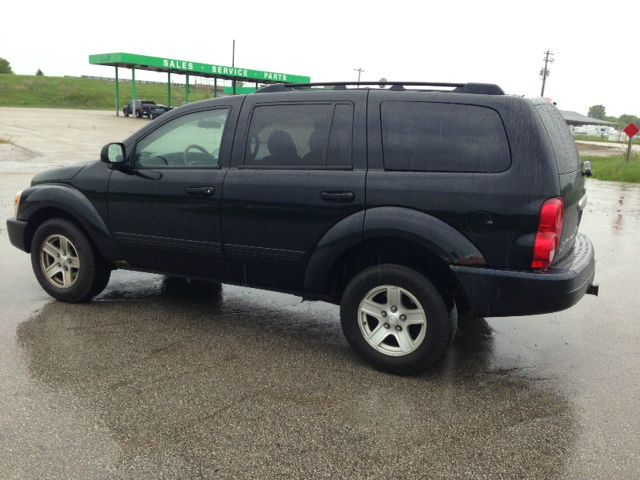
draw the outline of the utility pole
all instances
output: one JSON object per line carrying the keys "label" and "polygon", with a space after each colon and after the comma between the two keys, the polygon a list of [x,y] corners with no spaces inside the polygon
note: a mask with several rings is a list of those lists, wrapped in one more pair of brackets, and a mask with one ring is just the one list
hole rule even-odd
{"label": "utility pole", "polygon": [[555,61],[553,57],[554,53],[548,48],[544,53],[544,57],[543,59],[544,63],[544,67],[540,71],[540,75],[542,79],[541,97],[544,97],[545,86],[546,84],[546,79],[549,75],[548,64],[553,63]]}
{"label": "utility pole", "polygon": [[361,77],[361,73],[366,72],[362,67],[358,67],[360,68],[354,68],[353,70],[358,72],[358,78],[357,80],[359,84]]}
{"label": "utility pole", "polygon": [[[232,68],[236,67],[235,66],[235,39],[233,39],[232,48]],[[236,79],[232,80],[232,85],[233,95],[236,95]]]}

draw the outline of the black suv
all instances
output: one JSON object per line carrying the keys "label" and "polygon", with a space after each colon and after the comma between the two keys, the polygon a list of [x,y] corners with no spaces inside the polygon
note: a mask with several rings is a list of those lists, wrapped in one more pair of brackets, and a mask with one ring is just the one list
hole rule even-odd
{"label": "black suv", "polygon": [[342,328],[355,351],[377,368],[397,373],[415,373],[438,359],[455,334],[458,318],[528,315],[567,309],[588,293],[596,294],[593,245],[577,231],[586,202],[585,176],[591,172],[581,164],[570,130],[555,107],[544,100],[504,95],[499,86],[483,84],[395,84],[373,88],[361,83],[352,89],[343,84],[267,86],[256,94],[203,101],[173,110],[124,141],[104,146],[100,161],[42,172],[17,197],[16,218],[7,222],[12,244],[31,254],[32,265],[40,285],[56,299],[69,302],[87,301],[105,288],[113,268],[151,271],[293,293],[309,299],[339,303]]}
{"label": "black suv", "polygon": [[134,115],[133,107],[135,106],[135,117],[141,118],[145,116],[149,118],[151,110],[155,108],[157,104],[153,101],[145,100],[136,100],[128,104],[123,108],[123,113],[125,117],[129,117],[130,115]]}
{"label": "black suv", "polygon": [[174,108],[162,105],[155,105],[149,111],[148,115],[149,119],[155,119],[173,109]]}

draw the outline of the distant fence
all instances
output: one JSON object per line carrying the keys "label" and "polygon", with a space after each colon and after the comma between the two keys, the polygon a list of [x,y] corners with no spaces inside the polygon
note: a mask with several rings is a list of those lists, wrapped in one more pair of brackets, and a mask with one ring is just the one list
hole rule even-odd
{"label": "distant fence", "polygon": [[[629,137],[623,132],[616,131],[614,134],[606,135],[591,135],[580,133],[571,132],[576,140],[589,141],[595,141],[605,143],[618,143],[625,144],[629,142]],[[636,144],[636,143],[640,144],[640,134],[632,138],[632,143]]]}
{"label": "distant fence", "polygon": [[[95,76],[81,75],[80,78],[90,80],[100,80],[104,81],[115,82],[115,77],[103,77]],[[200,79],[200,81],[196,80],[193,81],[199,83],[190,83],[191,87],[198,87],[202,86],[213,87],[213,82],[205,82]],[[143,80],[136,80],[136,84],[167,85],[167,82],[162,82]],[[119,81],[121,83],[131,83],[131,79],[126,79],[120,78]],[[222,90],[223,85],[221,80],[219,80],[218,90]],[[171,82],[172,85],[183,86],[184,83]],[[74,76],[68,76],[68,75],[64,78],[79,78]],[[199,77],[197,77],[191,77],[195,79]]]}

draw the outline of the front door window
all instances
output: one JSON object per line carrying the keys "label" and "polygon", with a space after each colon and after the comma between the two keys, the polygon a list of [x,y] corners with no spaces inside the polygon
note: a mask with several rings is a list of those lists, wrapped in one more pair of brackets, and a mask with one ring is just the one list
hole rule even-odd
{"label": "front door window", "polygon": [[140,168],[219,168],[219,152],[224,129],[228,114],[228,109],[218,109],[188,114],[175,119],[157,129],[137,143],[135,158],[135,167]]}

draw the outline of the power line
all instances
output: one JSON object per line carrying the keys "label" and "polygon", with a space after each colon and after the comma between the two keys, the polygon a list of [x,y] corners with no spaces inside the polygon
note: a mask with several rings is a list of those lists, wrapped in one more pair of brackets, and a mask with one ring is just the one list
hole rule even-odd
{"label": "power line", "polygon": [[544,53],[544,57],[543,59],[544,63],[544,67],[540,71],[540,75],[542,79],[541,97],[544,97],[544,94],[546,82],[546,78],[549,76],[550,72],[548,68],[548,64],[553,63],[555,61],[553,57],[555,53],[548,48]]}

